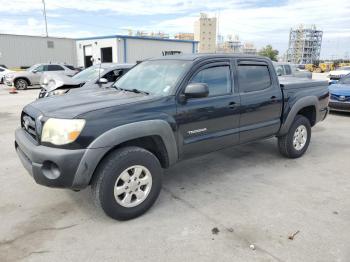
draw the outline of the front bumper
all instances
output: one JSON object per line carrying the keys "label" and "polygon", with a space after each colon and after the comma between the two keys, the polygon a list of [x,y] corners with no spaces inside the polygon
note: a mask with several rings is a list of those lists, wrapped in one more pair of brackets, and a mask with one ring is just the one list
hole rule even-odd
{"label": "front bumper", "polygon": [[350,102],[344,102],[332,100],[330,100],[329,103],[329,108],[331,111],[335,111],[350,112]]}
{"label": "front bumper", "polygon": [[72,150],[53,148],[39,145],[21,128],[16,130],[15,135],[15,145],[16,151],[22,163],[25,168],[38,184],[44,185],[49,187],[74,188],[73,184],[76,172],[86,149]]}

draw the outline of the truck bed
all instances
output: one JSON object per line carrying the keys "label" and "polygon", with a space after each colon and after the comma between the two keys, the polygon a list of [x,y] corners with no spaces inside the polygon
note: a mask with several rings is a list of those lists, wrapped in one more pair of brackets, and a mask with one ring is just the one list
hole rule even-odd
{"label": "truck bed", "polygon": [[324,80],[313,80],[300,78],[292,77],[279,77],[279,79],[280,85],[282,89],[297,89],[302,88],[304,89],[310,87],[315,87],[328,86],[328,82]]}

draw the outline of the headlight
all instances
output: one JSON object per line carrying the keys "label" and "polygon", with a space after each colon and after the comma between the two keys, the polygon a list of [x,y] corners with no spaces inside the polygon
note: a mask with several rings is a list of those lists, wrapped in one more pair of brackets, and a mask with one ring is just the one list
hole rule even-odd
{"label": "headlight", "polygon": [[56,96],[63,95],[69,91],[69,89],[57,89],[59,90],[55,90],[47,93],[47,96]]}
{"label": "headlight", "polygon": [[5,77],[6,79],[10,79],[14,78],[14,74],[6,74]]}
{"label": "headlight", "polygon": [[74,142],[79,136],[85,125],[85,120],[81,119],[61,119],[49,118],[45,123],[43,127],[41,139],[42,142],[48,142],[57,145],[62,145]]}

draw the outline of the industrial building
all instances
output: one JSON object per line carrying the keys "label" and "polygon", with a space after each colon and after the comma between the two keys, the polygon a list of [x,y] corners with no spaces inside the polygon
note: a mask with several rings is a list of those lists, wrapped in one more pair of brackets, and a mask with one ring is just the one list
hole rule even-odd
{"label": "industrial building", "polygon": [[156,57],[182,53],[196,53],[198,48],[198,42],[196,41],[173,39],[150,37],[123,35],[112,35],[110,36],[93,37],[76,39],[76,44],[77,62],[78,66],[87,67],[95,63],[103,62],[126,63],[135,63],[152,57]]}
{"label": "industrial building", "polygon": [[174,37],[175,39],[184,40],[194,40],[194,33],[177,33]]}
{"label": "industrial building", "polygon": [[303,27],[305,26],[301,25],[296,28],[293,28],[290,30],[289,43],[287,54],[287,61],[292,63],[299,64],[312,64],[319,60],[320,56],[321,47],[322,41],[323,31],[317,30],[315,24],[308,28]]}
{"label": "industrial building", "polygon": [[0,34],[0,64],[4,64],[8,67],[28,67],[37,63],[47,63],[52,62],[69,64],[75,66],[76,64],[76,55],[75,40],[67,38],[48,37],[7,34]]}
{"label": "industrial building", "polygon": [[214,16],[214,18],[209,18],[207,14],[201,13],[199,18],[194,24],[194,40],[199,41],[200,43],[198,47],[198,52],[203,53],[214,53],[216,50],[216,38],[217,20]]}
{"label": "industrial building", "polygon": [[242,48],[242,52],[243,54],[252,55],[257,55],[257,49],[254,45],[253,43],[248,42],[244,43],[244,44]]}

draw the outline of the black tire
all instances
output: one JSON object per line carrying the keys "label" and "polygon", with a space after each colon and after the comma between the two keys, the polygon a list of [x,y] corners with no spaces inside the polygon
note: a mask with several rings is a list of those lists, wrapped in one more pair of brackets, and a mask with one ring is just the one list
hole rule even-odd
{"label": "black tire", "polygon": [[27,89],[29,84],[27,80],[22,78],[18,78],[20,79],[16,79],[14,83],[16,89],[19,90],[23,90]]}
{"label": "black tire", "polygon": [[[290,158],[297,158],[302,156],[306,151],[309,145],[311,138],[311,128],[310,121],[305,117],[301,115],[297,115],[294,120],[287,134],[278,138],[278,145],[280,153],[284,156]],[[302,127],[301,126],[305,127],[307,131],[307,136],[305,145],[299,150],[297,150],[293,143],[294,137],[294,135],[298,127]]]}
{"label": "black tire", "polygon": [[[126,147],[117,150],[111,153],[104,159],[102,161],[95,172],[92,183],[92,191],[96,205],[102,208],[105,213],[113,219],[122,220],[128,220],[139,216],[145,213],[155,202],[160,192],[162,184],[162,176],[163,170],[157,157],[150,152],[142,148],[136,147]],[[125,207],[118,203],[114,194],[114,188],[118,179],[124,170],[136,165],[139,165],[147,168],[151,174],[152,182],[149,193],[141,203],[133,207]]]}

